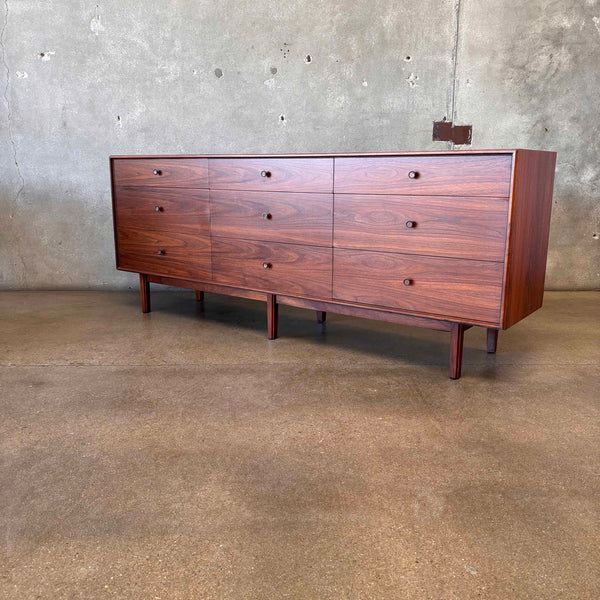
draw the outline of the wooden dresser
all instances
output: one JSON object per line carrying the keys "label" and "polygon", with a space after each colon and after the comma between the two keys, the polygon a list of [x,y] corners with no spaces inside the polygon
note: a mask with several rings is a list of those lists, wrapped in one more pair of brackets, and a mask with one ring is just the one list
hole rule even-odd
{"label": "wooden dresser", "polygon": [[498,329],[506,329],[542,305],[556,153],[521,150],[400,153],[250,156],[111,156],[111,172],[117,269],[139,273],[143,313],[150,310],[149,282],[195,289],[198,301],[206,291],[267,301],[268,338],[277,338],[277,306],[284,304],[316,310],[319,322],[324,322],[326,311],[450,331],[450,378],[460,378],[464,331],[473,325],[487,328],[487,352],[495,352]]}

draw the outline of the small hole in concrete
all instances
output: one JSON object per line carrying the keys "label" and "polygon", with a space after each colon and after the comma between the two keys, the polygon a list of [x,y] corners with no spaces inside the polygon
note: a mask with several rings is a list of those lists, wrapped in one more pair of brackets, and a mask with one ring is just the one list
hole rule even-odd
{"label": "small hole in concrete", "polygon": [[217,67],[214,71],[215,76],[218,78],[224,77],[223,76],[224,73],[223,73],[222,69],[218,68]]}
{"label": "small hole in concrete", "polygon": [[41,57],[39,58],[44,58],[45,56],[45,52],[40,52],[39,56]]}
{"label": "small hole in concrete", "polygon": [[312,58],[310,54],[308,54],[305,58],[305,63],[309,64],[312,60]]}
{"label": "small hole in concrete", "polygon": [[600,239],[600,234],[598,233],[594,233],[592,236],[593,238],[597,240]]}
{"label": "small hole in concrete", "polygon": [[410,62],[412,59],[413,58],[409,55],[408,55],[403,59],[407,62]]}
{"label": "small hole in concrete", "polygon": [[121,120],[121,119],[120,115],[117,115],[117,121],[120,122]]}
{"label": "small hole in concrete", "polygon": [[285,117],[282,113],[279,118],[281,122],[285,121]]}
{"label": "small hole in concrete", "polygon": [[270,71],[273,75],[277,74],[278,70],[276,67],[271,67]]}

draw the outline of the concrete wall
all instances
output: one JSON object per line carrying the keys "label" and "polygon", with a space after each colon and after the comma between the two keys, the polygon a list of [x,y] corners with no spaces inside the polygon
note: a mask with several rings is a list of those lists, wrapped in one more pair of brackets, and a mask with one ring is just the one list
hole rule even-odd
{"label": "concrete wall", "polygon": [[549,288],[584,289],[600,287],[599,188],[600,5],[597,0],[533,0],[514,2],[483,0],[287,0],[156,0],[152,2],[64,0],[6,0],[0,15],[1,41],[0,89],[4,90],[0,111],[0,288],[109,288],[136,285],[134,276],[115,271],[111,223],[108,154],[345,151],[445,149],[449,144],[431,141],[432,121],[445,117],[459,124],[474,124],[473,148],[525,147],[557,150],[558,164],[547,283]]}

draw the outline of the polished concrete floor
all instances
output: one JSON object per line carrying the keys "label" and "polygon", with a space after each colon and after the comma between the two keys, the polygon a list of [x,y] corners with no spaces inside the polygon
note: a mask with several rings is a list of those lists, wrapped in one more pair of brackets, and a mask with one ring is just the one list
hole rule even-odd
{"label": "polished concrete floor", "polygon": [[140,314],[137,293],[82,292],[0,293],[0,599],[281,599],[595,599],[600,596],[600,293],[548,293],[542,310],[500,335],[498,355],[486,355],[484,329],[467,331],[462,380],[447,379],[448,334],[332,315],[324,327],[316,324],[313,312],[283,307],[280,316],[280,340],[266,340],[265,304],[209,294],[203,307],[188,292],[153,293],[153,314]]}

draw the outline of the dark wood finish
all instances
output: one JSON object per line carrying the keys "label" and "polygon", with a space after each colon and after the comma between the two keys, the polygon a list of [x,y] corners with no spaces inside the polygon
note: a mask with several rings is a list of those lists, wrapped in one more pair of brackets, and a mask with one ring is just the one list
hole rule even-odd
{"label": "dark wood finish", "polygon": [[212,245],[213,278],[215,282],[276,293],[325,298],[331,298],[332,267],[332,248],[326,248],[269,242],[249,241],[220,238],[214,238]]}
{"label": "dark wood finish", "polygon": [[119,249],[118,268],[124,270],[176,276],[206,280],[211,280],[211,267],[210,238],[183,233],[138,230],[119,227],[117,232]]}
{"label": "dark wood finish", "polygon": [[435,196],[393,196],[337,194],[335,200],[334,246],[350,248],[495,261],[503,261],[505,253],[508,210],[508,201],[504,198],[470,198]]}
{"label": "dark wood finish", "polygon": [[335,248],[334,253],[334,267],[333,294],[335,299],[420,312],[482,321],[496,324],[499,322],[503,267],[502,263],[374,252]]}
{"label": "dark wood finish", "polygon": [[277,299],[274,294],[267,294],[267,321],[268,339],[271,340],[278,338],[278,308]]}
{"label": "dark wood finish", "polygon": [[337,300],[328,302],[290,296],[278,295],[277,300],[279,304],[315,310],[320,310],[350,316],[384,321],[404,325],[408,325],[449,332],[453,324],[451,321],[442,320],[437,318],[430,318],[408,314],[404,312],[376,308],[369,306],[337,301]]}
{"label": "dark wood finish", "polygon": [[115,186],[142,186],[163,187],[208,188],[208,160],[198,158],[170,158],[157,156],[155,157],[133,158],[113,160],[113,174]]}
{"label": "dark wood finish", "polygon": [[487,353],[496,353],[497,347],[498,334],[498,330],[489,328],[487,330]]}
{"label": "dark wood finish", "polygon": [[333,211],[333,195],[329,194],[211,190],[211,224],[213,236],[324,246],[330,247],[332,243]]}
{"label": "dark wood finish", "polygon": [[316,311],[317,315],[317,321],[320,325],[321,324],[325,323],[326,319],[326,312],[324,311]]}
{"label": "dark wood finish", "polygon": [[139,272],[143,310],[150,310],[149,282],[194,289],[200,301],[205,291],[267,301],[269,338],[277,337],[277,304],[287,304],[317,311],[317,321],[324,322],[327,311],[443,330],[451,332],[451,378],[460,377],[464,331],[473,324],[488,328],[487,351],[496,350],[498,328],[506,328],[541,306],[555,160],[555,153],[518,150],[449,151],[320,155],[238,156],[176,156],[110,157],[117,268]]}
{"label": "dark wood finish", "polygon": [[139,276],[140,284],[140,289],[142,312],[145,313],[149,313],[151,310],[150,287],[147,274],[140,274]]}
{"label": "dark wood finish", "polygon": [[[265,293],[243,288],[222,285],[209,282],[202,282],[202,287],[206,292],[249,299],[265,302],[266,298]],[[191,280],[174,277],[169,277],[149,274],[148,277],[149,282],[195,290],[198,285],[197,280]]]}
{"label": "dark wood finish", "polygon": [[[392,194],[464,196],[509,196],[512,157],[506,154],[490,155],[475,154],[468,156],[409,156],[358,158],[335,158],[335,193],[368,194]],[[417,175],[412,178],[408,176],[411,171]]]}
{"label": "dark wood finish", "polygon": [[506,329],[542,306],[544,288],[556,154],[551,152],[542,152],[523,150],[518,150],[515,161],[513,190],[510,217],[510,233],[507,251],[505,289],[502,328]]}
{"label": "dark wood finish", "polygon": [[195,291],[195,297],[196,301],[200,302],[204,302],[205,297],[204,295],[204,291],[196,290]]}
{"label": "dark wood finish", "polygon": [[465,325],[456,322],[452,327],[450,333],[451,337],[450,344],[450,362],[449,377],[452,379],[458,379],[461,375],[462,360]]}
{"label": "dark wood finish", "polygon": [[115,187],[115,208],[118,227],[151,231],[169,231],[210,236],[209,190],[198,189],[158,188],[146,187]]}
{"label": "dark wood finish", "polygon": [[210,189],[217,189],[296,192],[310,192],[333,193],[333,158],[299,158],[293,159],[271,158],[257,158],[209,159],[209,171]]}

